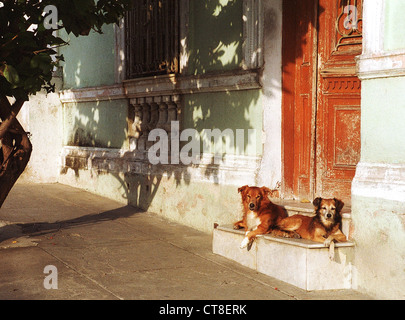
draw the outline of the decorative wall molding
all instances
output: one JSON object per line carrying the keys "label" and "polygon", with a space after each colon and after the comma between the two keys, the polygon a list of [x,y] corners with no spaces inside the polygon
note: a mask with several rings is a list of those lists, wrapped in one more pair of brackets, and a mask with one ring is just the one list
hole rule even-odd
{"label": "decorative wall molding", "polygon": [[405,202],[405,165],[397,164],[381,164],[360,162],[357,167],[355,177],[352,184],[352,195],[378,199],[383,199],[393,201]]}
{"label": "decorative wall molding", "polygon": [[384,51],[384,42],[385,20],[385,10],[386,0],[363,0],[363,55],[375,55]]}
{"label": "decorative wall molding", "polygon": [[258,71],[247,71],[239,70],[237,71],[224,73],[186,76],[180,76],[172,75],[139,79],[123,81],[126,92],[127,98],[133,98],[149,96],[202,93],[221,92],[226,92],[240,90],[259,89],[261,88]]}
{"label": "decorative wall molding", "polygon": [[322,89],[328,93],[357,93],[361,88],[361,81],[357,79],[353,80],[352,76],[351,78],[345,78],[341,77],[343,78],[324,78],[324,88]]}
{"label": "decorative wall molding", "polygon": [[167,96],[162,96],[143,98],[131,98],[128,115],[128,134],[131,151],[147,151],[153,144],[153,142],[148,141],[149,133],[155,129],[162,129],[170,136],[172,129],[172,123],[176,121],[181,122],[180,116],[182,107],[181,95],[169,95]]}
{"label": "decorative wall molding", "polygon": [[358,57],[358,77],[362,80],[375,79],[379,78],[396,77],[405,76],[405,51],[392,51],[394,52],[389,52],[374,54],[364,54]]}
{"label": "decorative wall molding", "polygon": [[118,85],[96,87],[76,89],[66,90],[59,92],[59,96],[62,103],[68,103],[89,102],[104,101],[124,99],[126,98],[124,87],[120,84]]}
{"label": "decorative wall molding", "polygon": [[85,102],[90,102],[126,99],[154,97],[158,96],[218,92],[226,92],[240,90],[261,89],[259,70],[247,71],[240,70],[232,72],[216,74],[209,74],[197,76],[179,76],[173,75],[149,77],[132,80],[127,80],[120,84],[108,86],[65,90],[60,92],[60,98],[62,103]]}
{"label": "decorative wall molding", "polygon": [[264,25],[264,12],[262,2],[261,0],[243,0],[243,64],[243,69],[247,70],[261,68],[264,63],[263,45],[264,41],[263,27]]}
{"label": "decorative wall molding", "polygon": [[202,154],[199,165],[170,165],[151,165],[148,160],[147,152],[138,150],[132,151],[121,149],[111,149],[67,146],[62,149],[61,160],[63,172],[69,169],[78,170],[89,170],[94,174],[118,173],[147,175],[168,176],[177,175],[193,181],[206,182],[224,185],[236,185],[238,186],[248,184],[254,185],[255,181],[260,165],[261,157],[233,155],[225,155],[219,159],[213,154]]}
{"label": "decorative wall molding", "polygon": [[123,17],[119,22],[119,24],[114,24],[115,42],[115,83],[121,83],[125,78],[126,71],[125,56],[125,23]]}
{"label": "decorative wall molding", "polygon": [[357,71],[358,75],[361,80],[366,80],[391,77],[398,77],[405,76],[405,50],[389,51],[385,51],[384,47],[385,29],[385,12],[386,1],[382,0],[364,0],[364,10],[363,15],[364,27],[363,54],[357,57]]}

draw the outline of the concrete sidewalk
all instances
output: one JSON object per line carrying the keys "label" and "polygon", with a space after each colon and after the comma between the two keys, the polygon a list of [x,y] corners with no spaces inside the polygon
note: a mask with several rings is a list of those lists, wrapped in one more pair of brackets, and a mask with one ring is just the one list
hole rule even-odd
{"label": "concrete sidewalk", "polygon": [[[353,290],[313,292],[307,292],[272,278],[263,275],[213,254],[211,248],[212,236],[165,220],[153,214],[142,212],[134,208],[73,188],[57,184],[47,185],[17,184],[0,210],[0,299],[97,299],[206,300],[259,300],[284,299],[369,299],[369,297]],[[49,265],[57,267],[58,289],[45,290],[44,281],[48,274],[44,274],[44,268]]]}

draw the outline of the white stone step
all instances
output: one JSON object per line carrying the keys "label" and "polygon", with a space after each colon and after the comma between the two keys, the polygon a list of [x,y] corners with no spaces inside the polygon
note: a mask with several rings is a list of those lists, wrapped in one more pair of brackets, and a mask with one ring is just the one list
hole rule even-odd
{"label": "white stone step", "polygon": [[243,230],[233,230],[232,226],[215,226],[213,234],[213,252],[259,272],[291,284],[307,291],[345,289],[352,289],[352,279],[354,259],[354,243],[350,241],[346,243],[339,243],[335,244],[335,253],[333,261],[329,256],[329,248],[323,246],[323,244],[301,239],[289,239],[274,237],[267,235],[258,237],[249,250],[245,249],[240,249],[240,244],[243,239],[245,234]]}

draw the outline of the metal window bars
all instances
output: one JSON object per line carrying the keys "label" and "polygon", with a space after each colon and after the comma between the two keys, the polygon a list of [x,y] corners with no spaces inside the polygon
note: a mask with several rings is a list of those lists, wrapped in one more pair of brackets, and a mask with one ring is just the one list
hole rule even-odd
{"label": "metal window bars", "polygon": [[159,75],[177,73],[179,70],[179,19],[180,15],[179,8],[179,0],[134,0],[132,9],[126,14],[125,23],[126,63],[126,79],[132,79],[142,77]]}

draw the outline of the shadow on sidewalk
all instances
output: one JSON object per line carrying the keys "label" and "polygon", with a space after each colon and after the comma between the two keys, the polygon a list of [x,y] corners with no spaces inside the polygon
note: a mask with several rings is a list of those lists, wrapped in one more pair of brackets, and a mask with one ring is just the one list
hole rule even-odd
{"label": "shadow on sidewalk", "polygon": [[30,236],[28,237],[45,235],[50,233],[54,233],[61,230],[73,228],[79,226],[93,225],[107,221],[111,221],[124,218],[128,218],[144,211],[128,205],[124,207],[100,213],[96,214],[91,214],[76,218],[61,221],[51,222],[25,223],[18,223],[14,224],[10,223],[6,223],[0,224],[0,243],[7,240],[24,236]]}

